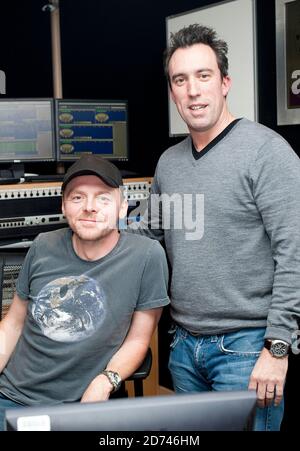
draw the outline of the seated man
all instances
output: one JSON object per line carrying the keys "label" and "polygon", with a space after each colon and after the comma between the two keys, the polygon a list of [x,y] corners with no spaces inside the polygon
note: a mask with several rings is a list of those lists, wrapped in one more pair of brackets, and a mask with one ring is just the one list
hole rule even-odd
{"label": "seated man", "polygon": [[160,317],[163,306],[168,304],[167,285],[168,274],[166,258],[162,246],[153,240],[118,231],[118,221],[126,216],[127,203],[122,194],[122,178],[117,168],[106,160],[93,156],[85,156],[72,165],[65,175],[62,187],[62,209],[70,227],[41,234],[36,238],[26,257],[18,278],[15,295],[9,311],[0,326],[0,427],[3,428],[4,409],[15,406],[49,404],[78,401],[89,402],[107,400],[112,392],[139,367],[145,357],[152,334]]}

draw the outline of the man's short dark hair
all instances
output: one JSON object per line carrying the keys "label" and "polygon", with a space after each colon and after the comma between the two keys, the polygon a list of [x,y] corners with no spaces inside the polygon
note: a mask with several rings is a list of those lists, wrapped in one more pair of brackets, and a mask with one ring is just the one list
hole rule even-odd
{"label": "man's short dark hair", "polygon": [[164,65],[165,73],[170,84],[169,71],[169,61],[176,50],[180,48],[186,48],[196,44],[204,44],[210,47],[215,53],[222,78],[228,75],[228,57],[227,59],[228,45],[224,40],[219,39],[215,31],[211,28],[197,24],[193,24],[183,28],[176,32],[171,34],[169,46],[167,48],[164,53]]}

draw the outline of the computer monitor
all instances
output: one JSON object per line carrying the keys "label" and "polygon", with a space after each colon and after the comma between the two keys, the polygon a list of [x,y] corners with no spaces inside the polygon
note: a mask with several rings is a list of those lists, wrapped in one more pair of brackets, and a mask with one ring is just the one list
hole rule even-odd
{"label": "computer monitor", "polygon": [[112,161],[128,161],[128,120],[127,101],[70,100],[60,99],[56,101],[56,124],[57,146],[57,159],[59,162],[74,161],[84,154],[92,154],[99,155]]}
{"label": "computer monitor", "polygon": [[173,395],[115,399],[100,403],[74,403],[45,407],[31,407],[15,408],[6,410],[6,430],[34,430],[73,431],[77,430],[84,431],[185,431],[189,430],[198,431],[230,431],[251,430],[257,394],[253,391],[233,391],[231,392],[218,392],[177,394]]}
{"label": "computer monitor", "polygon": [[53,99],[0,99],[0,163],[17,163],[34,162],[55,161],[55,145],[54,130],[55,132],[53,113]]}

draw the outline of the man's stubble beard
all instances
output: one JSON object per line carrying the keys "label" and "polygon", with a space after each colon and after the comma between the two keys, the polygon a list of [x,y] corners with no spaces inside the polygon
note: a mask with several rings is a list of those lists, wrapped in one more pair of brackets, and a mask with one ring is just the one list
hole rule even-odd
{"label": "man's stubble beard", "polygon": [[70,226],[74,235],[78,237],[80,240],[89,242],[90,241],[94,241],[96,242],[103,239],[107,237],[118,229],[119,228],[115,225],[114,227],[108,226],[107,225],[104,229],[100,230],[96,228],[91,230],[86,229],[84,231],[77,227],[74,227]]}

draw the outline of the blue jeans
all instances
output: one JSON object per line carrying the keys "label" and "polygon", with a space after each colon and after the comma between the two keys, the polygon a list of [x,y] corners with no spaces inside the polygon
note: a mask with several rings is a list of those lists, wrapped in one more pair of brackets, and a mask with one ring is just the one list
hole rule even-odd
{"label": "blue jeans", "polygon": [[[247,390],[251,373],[263,347],[265,328],[249,328],[222,335],[206,336],[202,335],[194,336],[181,327],[176,326],[170,352],[169,365],[175,392],[190,392],[240,390]],[[263,408],[257,408],[254,423],[254,430],[261,431],[279,431],[284,411],[284,404],[283,400],[277,408],[273,405]]]}
{"label": "blue jeans", "polygon": [[20,404],[11,400],[4,395],[0,393],[0,431],[4,431],[5,429],[5,410],[9,408],[23,407]]}

